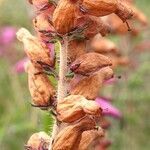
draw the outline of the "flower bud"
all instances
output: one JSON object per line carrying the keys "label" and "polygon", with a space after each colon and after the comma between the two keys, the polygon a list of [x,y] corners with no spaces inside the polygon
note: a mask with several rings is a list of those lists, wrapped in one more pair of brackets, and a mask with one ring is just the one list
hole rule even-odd
{"label": "flower bud", "polygon": [[99,107],[95,101],[88,100],[82,96],[80,95],[71,95],[67,97],[60,101],[57,105],[57,111],[58,115],[57,116],[59,121],[70,123],[75,121],[81,118],[86,114],[100,116],[101,112],[101,108]]}

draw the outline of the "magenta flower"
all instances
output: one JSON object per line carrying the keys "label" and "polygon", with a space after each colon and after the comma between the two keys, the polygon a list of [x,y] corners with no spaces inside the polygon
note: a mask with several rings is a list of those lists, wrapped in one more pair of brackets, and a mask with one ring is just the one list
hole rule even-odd
{"label": "magenta flower", "polygon": [[1,43],[4,45],[11,44],[9,43],[13,42],[14,38],[15,40],[16,34],[16,29],[13,27],[3,27],[5,28],[1,28],[1,32],[0,37]]}
{"label": "magenta flower", "polygon": [[13,68],[16,73],[23,73],[25,70],[24,66],[27,61],[28,61],[28,58],[25,58],[21,60],[16,63]]}
{"label": "magenta flower", "polygon": [[96,102],[99,104],[102,109],[102,113],[107,116],[110,116],[116,118],[121,118],[122,116],[121,112],[109,102],[102,98],[98,97],[97,99],[96,97]]}

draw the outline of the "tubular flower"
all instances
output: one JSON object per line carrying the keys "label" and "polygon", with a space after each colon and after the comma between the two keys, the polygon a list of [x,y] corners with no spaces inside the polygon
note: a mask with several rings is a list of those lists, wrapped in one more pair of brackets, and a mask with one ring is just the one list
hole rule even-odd
{"label": "tubular flower", "polygon": [[101,108],[99,107],[95,101],[92,101],[88,100],[82,96],[80,95],[71,95],[67,97],[63,100],[57,104],[57,110],[58,116],[57,116],[59,121],[66,122],[68,123],[71,122],[75,121],[81,118],[87,114],[91,115],[100,116],[101,112]]}
{"label": "tubular flower", "polygon": [[27,62],[29,63],[26,66],[26,70],[28,74],[28,78],[29,90],[32,98],[33,104],[34,105],[38,107],[45,107],[52,106],[55,94],[55,92],[54,88],[48,78],[44,73],[41,72],[43,71],[38,68],[35,68],[31,62]]}
{"label": "tubular flower", "polygon": [[98,96],[100,89],[101,89],[104,82],[105,81],[111,78],[112,78],[113,74],[113,72],[111,68],[109,67],[105,67],[103,68],[102,68],[98,71],[91,75],[87,77],[87,76],[81,78],[77,83],[75,82],[74,81],[75,79],[73,78],[71,82],[74,82],[72,85],[70,92],[73,95],[81,95],[88,99],[94,99]]}
{"label": "tubular flower", "polygon": [[17,36],[18,40],[22,41],[23,42],[25,51],[28,57],[33,64],[38,67],[42,66],[42,65],[46,67],[49,67],[53,65],[53,60],[51,58],[48,47],[43,43],[42,43],[35,37],[31,35],[29,31],[23,28],[21,29],[17,32]]}
{"label": "tubular flower", "polygon": [[85,118],[84,118],[80,121],[73,125],[70,125],[61,130],[57,136],[56,137],[53,144],[53,150],[74,150],[78,149],[78,148],[82,134],[85,130],[86,131],[90,130],[95,129],[95,124],[93,120],[87,117]]}
{"label": "tubular flower", "polygon": [[104,138],[104,133],[103,129],[99,127],[99,129],[97,130],[84,131],[82,134],[82,135],[79,146],[78,150],[86,150],[94,147],[96,145],[94,144],[96,140],[97,142],[97,140],[102,138],[103,136]]}
{"label": "tubular flower", "polygon": [[104,67],[111,66],[112,64],[111,60],[107,57],[103,55],[97,53],[91,52],[92,53],[87,53],[83,55],[82,55],[74,61],[71,65],[70,70],[74,72],[75,74],[88,75],[92,74],[94,72],[99,70]]}
{"label": "tubular flower", "polygon": [[65,34],[69,32],[74,29],[75,25],[75,20],[79,13],[79,9],[78,2],[73,2],[69,0],[60,0],[58,3],[58,5],[55,10],[53,14],[53,20],[52,18],[53,24],[58,33],[63,34]]}

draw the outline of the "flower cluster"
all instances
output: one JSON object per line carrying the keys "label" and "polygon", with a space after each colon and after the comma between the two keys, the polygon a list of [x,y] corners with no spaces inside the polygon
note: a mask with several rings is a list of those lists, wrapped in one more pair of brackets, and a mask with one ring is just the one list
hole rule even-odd
{"label": "flower cluster", "polygon": [[[31,35],[29,31],[23,28],[17,32],[17,37],[24,45],[25,52],[28,57],[28,61],[25,66],[25,69],[28,74],[29,91],[30,91],[32,99],[32,105],[47,110],[51,109],[54,111],[56,122],[51,138],[43,133],[34,134],[29,140],[26,146],[27,149],[54,150],[86,150],[90,148],[105,149],[111,144],[105,137],[104,130],[109,124],[104,116],[109,115],[119,118],[121,117],[120,112],[107,101],[99,97],[100,95],[101,88],[108,83],[114,78],[114,74],[113,69],[120,65],[126,65],[129,63],[129,59],[123,56],[113,42],[107,39],[102,37],[113,31],[112,33],[120,32],[120,25],[127,25],[126,31],[130,29],[127,20],[131,18],[134,14],[134,18],[140,21],[141,23],[146,24],[146,20],[138,10],[132,4],[118,0],[55,0],[28,0],[35,7],[37,15],[33,20],[33,25],[38,37]],[[56,60],[54,48],[53,47],[54,43],[58,43],[62,45],[60,49],[59,66],[59,76],[56,69]],[[48,77],[49,74],[55,74],[56,79],[58,79],[58,91],[53,85]],[[119,24],[118,26],[113,26],[117,23],[112,19],[114,16],[118,16]],[[104,16],[108,17],[105,19],[100,17]]]}

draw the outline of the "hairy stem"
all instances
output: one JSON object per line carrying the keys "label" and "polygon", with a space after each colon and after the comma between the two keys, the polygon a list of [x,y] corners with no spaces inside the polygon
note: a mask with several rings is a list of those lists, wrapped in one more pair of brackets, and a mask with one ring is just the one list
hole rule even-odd
{"label": "hairy stem", "polygon": [[[58,104],[60,100],[61,101],[64,97],[65,98],[67,94],[67,85],[66,76],[65,78],[67,71],[67,55],[68,41],[67,37],[65,37],[63,38],[64,42],[62,45],[60,43],[60,55],[59,53],[60,57],[59,72],[58,90],[57,93],[57,102]],[[59,131],[59,127],[60,128],[58,124],[57,126],[57,120],[55,120],[53,127],[52,136],[51,134],[52,141],[49,147],[49,150],[52,150],[52,143],[55,138],[55,137]]]}

